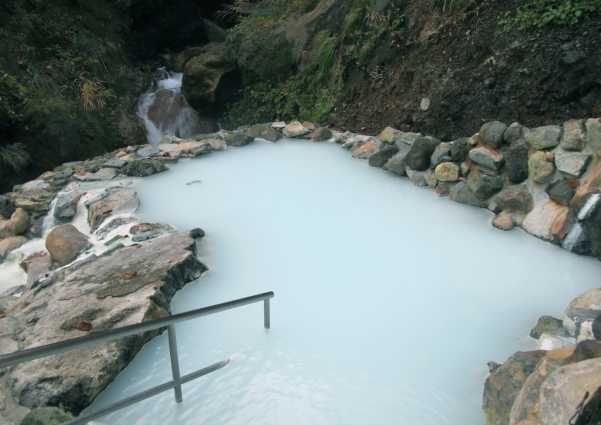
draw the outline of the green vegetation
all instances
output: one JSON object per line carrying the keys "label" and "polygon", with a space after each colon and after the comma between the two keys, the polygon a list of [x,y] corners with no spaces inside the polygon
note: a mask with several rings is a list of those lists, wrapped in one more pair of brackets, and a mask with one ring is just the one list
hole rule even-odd
{"label": "green vegetation", "polygon": [[10,174],[8,173],[18,174],[22,173],[25,167],[27,166],[31,159],[29,154],[22,145],[17,143],[5,146],[0,146],[0,177]]}
{"label": "green vegetation", "polygon": [[506,12],[499,17],[498,25],[502,31],[508,32],[514,29],[525,30],[531,28],[539,28],[555,26],[586,24],[593,15],[601,13],[601,0],[535,0],[526,3],[522,6],[518,7],[515,14],[510,11]]}

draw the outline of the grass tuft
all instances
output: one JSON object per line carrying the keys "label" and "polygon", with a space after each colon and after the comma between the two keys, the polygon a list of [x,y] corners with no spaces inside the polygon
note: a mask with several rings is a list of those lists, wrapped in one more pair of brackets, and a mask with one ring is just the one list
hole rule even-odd
{"label": "grass tuft", "polygon": [[31,157],[24,147],[18,143],[12,145],[0,146],[0,175],[8,175],[10,171],[15,174],[21,174],[31,160]]}
{"label": "grass tuft", "polygon": [[328,78],[332,71],[338,46],[338,36],[331,36],[329,32],[323,32],[318,38],[323,40],[317,50],[316,57],[317,61],[320,65],[319,70],[319,80],[323,81]]}

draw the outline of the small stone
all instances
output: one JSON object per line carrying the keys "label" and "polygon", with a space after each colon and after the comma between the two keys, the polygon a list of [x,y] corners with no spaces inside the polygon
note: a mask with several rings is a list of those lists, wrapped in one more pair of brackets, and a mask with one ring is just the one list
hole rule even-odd
{"label": "small stone", "polygon": [[477,197],[484,200],[489,198],[503,188],[503,181],[498,177],[491,175],[480,170],[475,170],[468,175],[467,182],[470,188]]}
{"label": "small stone", "polygon": [[385,165],[389,160],[393,156],[399,151],[399,147],[395,145],[386,145],[374,154],[369,157],[369,165],[375,167],[381,167]]}
{"label": "small stone", "polygon": [[434,188],[437,186],[438,181],[435,175],[435,173],[433,169],[428,169],[425,173],[426,182],[429,187]]}
{"label": "small stone", "polygon": [[555,165],[551,162],[547,161],[545,152],[540,152],[540,151],[533,154],[528,161],[528,165],[530,173],[534,182],[541,184],[545,184],[550,181],[555,172]]}
{"label": "small stone", "polygon": [[469,150],[469,138],[463,138],[454,141],[451,146],[450,151],[451,158],[453,162],[459,163],[463,162],[467,158]]}
{"label": "small stone", "polygon": [[549,185],[546,189],[546,191],[551,199],[561,205],[567,206],[575,194],[575,189],[568,184],[567,179],[563,179]]}
{"label": "small stone", "polygon": [[533,201],[532,196],[528,190],[524,185],[518,185],[506,189],[499,193],[495,198],[497,205],[504,210],[513,210],[527,212],[531,210],[533,206]]}
{"label": "small stone", "polygon": [[491,146],[495,149],[500,148],[503,142],[503,136],[507,128],[506,125],[498,121],[494,121],[485,124],[480,128],[479,134],[481,138],[483,143]]}
{"label": "small stone", "polygon": [[435,139],[427,137],[420,137],[415,140],[405,158],[407,164],[412,170],[422,171],[428,169],[430,166],[430,159],[436,148],[441,142]]}
{"label": "small stone", "polygon": [[449,195],[449,185],[445,182],[443,182],[439,181],[437,185],[435,190],[435,194],[439,197],[444,197]]}
{"label": "small stone", "polygon": [[458,182],[450,191],[450,199],[457,202],[477,207],[484,208],[488,207],[488,203],[475,196],[473,192],[469,186],[466,182]]}
{"label": "small stone", "polygon": [[406,176],[406,165],[404,156],[397,156],[399,157],[394,157],[387,162],[383,167],[385,169],[395,174],[402,176]]}
{"label": "small stone", "polygon": [[435,175],[437,180],[448,182],[453,182],[459,180],[459,166],[451,162],[445,162],[438,165],[435,170]]}
{"label": "small stone", "polygon": [[555,147],[559,144],[559,138],[561,131],[561,126],[545,126],[530,130],[526,133],[525,137],[528,144],[533,148],[537,150],[542,150],[551,149]]}
{"label": "small stone", "polygon": [[581,183],[578,179],[572,178],[568,178],[567,181],[567,183],[570,187],[575,188],[579,187]]}
{"label": "small stone", "polygon": [[577,153],[573,152],[565,152],[561,153],[557,153],[555,156],[555,164],[558,169],[563,172],[571,175],[576,177],[580,177],[585,170],[588,165],[591,161],[592,157],[590,154]]}
{"label": "small stone", "polygon": [[563,124],[561,139],[561,144],[564,150],[575,151],[581,151],[584,147],[585,140],[584,128],[580,120],[569,120]]}
{"label": "small stone", "polygon": [[480,147],[474,149],[469,152],[469,158],[476,163],[494,170],[498,170],[502,165],[504,160],[503,155],[498,152],[494,150],[489,149],[485,147]]}
{"label": "small stone", "polygon": [[597,155],[601,155],[601,119],[591,119],[593,118],[587,120],[585,124],[586,130],[586,141],[588,145]]}
{"label": "small stone", "polygon": [[300,122],[296,121],[294,121],[289,124],[283,129],[283,133],[285,137],[292,138],[298,137],[306,134],[309,133],[309,130],[303,126]]}
{"label": "small stone", "polygon": [[420,109],[423,111],[425,111],[429,109],[431,102],[429,98],[422,98],[420,105]]}
{"label": "small stone", "polygon": [[317,141],[322,141],[330,139],[332,137],[332,133],[331,130],[325,127],[318,127],[313,133],[311,137],[312,140]]}
{"label": "small stone", "polygon": [[507,128],[503,136],[505,143],[510,144],[519,139],[522,138],[524,131],[524,127],[518,123],[514,122]]}
{"label": "small stone", "polygon": [[410,132],[406,133],[402,133],[401,138],[403,143],[407,145],[412,146],[415,141],[416,140],[421,137],[422,137],[422,133],[413,133]]}
{"label": "small stone", "polygon": [[580,61],[581,57],[581,56],[580,52],[576,50],[571,50],[573,51],[567,51],[563,53],[562,54],[560,58],[562,64],[566,66],[569,66],[575,64]]}
{"label": "small stone", "polygon": [[507,213],[501,213],[493,218],[491,222],[492,226],[500,230],[507,231],[512,230],[515,226],[515,222],[511,215]]}
{"label": "small stone", "polygon": [[432,166],[436,166],[442,162],[444,162],[440,159],[451,156],[450,155],[451,145],[450,143],[440,143],[436,148],[431,156],[430,161]]}

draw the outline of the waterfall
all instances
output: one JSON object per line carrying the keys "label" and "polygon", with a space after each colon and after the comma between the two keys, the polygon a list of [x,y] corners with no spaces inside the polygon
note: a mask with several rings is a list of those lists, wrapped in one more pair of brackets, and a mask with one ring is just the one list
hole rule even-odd
{"label": "waterfall", "polygon": [[202,117],[193,109],[189,105],[181,91],[183,73],[168,72],[163,68],[158,68],[155,76],[156,82],[151,89],[140,97],[137,114],[144,121],[148,142],[152,144],[158,144],[166,134],[182,138],[187,138],[199,133],[211,133],[219,130],[212,120]]}

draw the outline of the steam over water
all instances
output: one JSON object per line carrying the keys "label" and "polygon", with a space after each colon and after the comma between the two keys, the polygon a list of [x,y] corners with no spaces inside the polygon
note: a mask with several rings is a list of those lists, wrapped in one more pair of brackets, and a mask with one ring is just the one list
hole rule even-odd
{"label": "steam over water", "polygon": [[214,128],[207,128],[208,120],[201,118],[196,111],[189,106],[181,91],[183,73],[167,72],[163,69],[158,69],[159,79],[155,87],[140,97],[138,109],[138,115],[144,122],[148,142],[152,144],[158,144],[166,134],[182,138],[186,138],[196,134],[213,132]]}
{"label": "steam over water", "polygon": [[[237,354],[237,358],[223,369],[183,386],[184,402],[176,405],[171,391],[92,422],[96,424],[158,425],[235,424],[340,424],[483,425],[482,394],[488,361],[504,362],[514,351],[536,348],[528,333],[540,315],[561,316],[570,299],[599,283],[600,263],[590,258],[579,257],[516,230],[505,233],[490,227],[491,213],[436,197],[431,190],[417,188],[409,181],[353,159],[336,144],[283,139],[275,144],[257,143],[169,166],[171,171],[136,182],[141,201],[140,220],[170,222],[181,230],[202,227],[208,235],[199,242],[200,258],[211,270],[177,294],[172,309],[176,313],[273,290],[271,330],[264,330],[261,303],[176,325],[182,375]],[[96,401],[91,410],[172,379],[166,333],[146,345],[135,360]]]}

